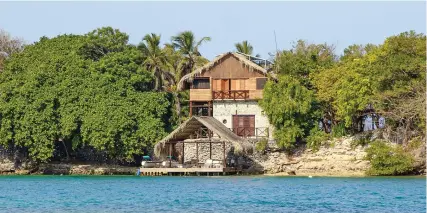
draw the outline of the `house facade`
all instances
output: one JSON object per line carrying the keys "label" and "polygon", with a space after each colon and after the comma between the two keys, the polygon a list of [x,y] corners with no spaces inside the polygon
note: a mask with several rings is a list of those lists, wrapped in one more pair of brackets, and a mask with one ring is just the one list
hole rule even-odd
{"label": "house facade", "polygon": [[263,89],[268,79],[267,74],[267,70],[248,59],[243,54],[228,52],[217,57],[212,61],[190,74],[184,76],[183,80],[189,83],[190,95],[189,102],[190,110],[190,116],[212,116],[228,128],[238,136],[248,138],[266,137],[271,138],[272,128],[268,119],[259,105],[257,101],[263,98]]}

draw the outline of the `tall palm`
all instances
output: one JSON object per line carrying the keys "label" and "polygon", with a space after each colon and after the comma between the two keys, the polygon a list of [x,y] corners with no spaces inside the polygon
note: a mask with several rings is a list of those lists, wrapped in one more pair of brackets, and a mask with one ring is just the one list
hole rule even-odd
{"label": "tall palm", "polygon": [[190,72],[194,69],[196,65],[202,61],[201,56],[199,49],[200,45],[204,42],[210,41],[212,39],[209,37],[203,37],[199,40],[197,41],[192,31],[184,31],[175,36],[172,37],[172,44],[184,57],[185,62],[185,66],[183,67],[184,71],[184,75]]}
{"label": "tall palm", "polygon": [[245,40],[240,43],[236,43],[235,46],[237,51],[248,55],[252,55],[253,51],[253,46],[246,40]]}
{"label": "tall palm", "polygon": [[148,69],[152,71],[155,78],[155,89],[158,90],[164,89],[164,86],[169,86],[174,83],[174,78],[172,74],[168,71],[164,69],[164,67],[167,58],[165,53],[160,47],[160,40],[161,36],[154,33],[146,34],[143,38],[138,47],[142,52],[145,59],[142,64],[148,68]]}
{"label": "tall palm", "polygon": [[[243,41],[239,43],[235,43],[235,47],[237,51],[245,54],[248,55],[252,56],[253,52],[253,46],[246,40]],[[256,57],[258,57],[261,55],[257,54]]]}

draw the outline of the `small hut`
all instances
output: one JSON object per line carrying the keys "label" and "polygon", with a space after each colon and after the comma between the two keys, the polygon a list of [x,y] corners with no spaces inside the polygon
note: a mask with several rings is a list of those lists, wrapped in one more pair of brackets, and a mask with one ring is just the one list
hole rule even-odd
{"label": "small hut", "polygon": [[212,117],[204,116],[193,116],[182,124],[167,136],[156,144],[154,148],[154,153],[157,158],[162,159],[171,158],[177,160],[184,166],[185,164],[193,166],[197,166],[199,164],[203,164],[208,160],[220,161],[225,168],[227,156],[234,155],[250,154],[253,150],[253,145],[246,140],[238,136],[216,119]]}

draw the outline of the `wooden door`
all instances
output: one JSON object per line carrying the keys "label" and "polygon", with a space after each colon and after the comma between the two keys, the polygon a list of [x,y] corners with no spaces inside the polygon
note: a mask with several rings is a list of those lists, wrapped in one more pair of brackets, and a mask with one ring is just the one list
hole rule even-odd
{"label": "wooden door", "polygon": [[229,79],[222,79],[221,82],[221,91],[229,91],[230,89],[230,83]]}
{"label": "wooden door", "polygon": [[232,123],[233,128],[233,132],[239,136],[245,137],[248,136],[255,136],[255,115],[233,115],[233,125]]}

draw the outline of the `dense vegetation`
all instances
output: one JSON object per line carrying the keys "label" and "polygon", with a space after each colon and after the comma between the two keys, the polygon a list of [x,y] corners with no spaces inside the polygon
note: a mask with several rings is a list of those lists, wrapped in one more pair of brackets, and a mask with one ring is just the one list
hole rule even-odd
{"label": "dense vegetation", "polygon": [[[62,35],[52,38],[43,37],[36,43],[24,46],[19,39],[12,38],[4,32],[0,32],[0,90],[0,146],[13,148],[28,153],[32,160],[45,161],[51,160],[58,146],[64,150],[68,159],[77,150],[86,147],[105,153],[109,158],[121,161],[132,161],[151,150],[154,143],[186,119],[188,115],[188,92],[183,90],[182,77],[208,61],[197,51],[203,43],[209,41],[209,36],[198,40],[190,30],[172,37],[170,43],[160,46],[160,34],[146,34],[138,45],[128,44],[128,35],[110,27],[104,27],[83,35]],[[382,45],[353,45],[346,48],[342,56],[335,55],[333,46],[326,44],[312,44],[299,40],[292,49],[278,52],[275,57],[273,70],[277,80],[267,82],[264,91],[264,99],[259,101],[275,130],[274,135],[280,148],[291,150],[299,143],[303,143],[314,149],[318,148],[323,140],[352,133],[360,112],[370,103],[376,110],[387,118],[387,132],[402,136],[401,141],[404,145],[415,136],[425,137],[426,36],[412,32],[406,32],[387,38]],[[390,148],[378,142],[371,145],[369,157],[373,166],[372,174],[401,174],[407,172],[407,164],[412,161],[398,148]],[[249,55],[253,55],[253,47],[249,42],[244,41],[235,44],[236,50]],[[319,130],[318,122],[325,119],[331,121],[331,133]],[[398,154],[405,162],[396,162],[390,152]],[[257,149],[265,150],[265,140]]]}
{"label": "dense vegetation", "polygon": [[290,50],[285,50],[277,54],[275,62],[275,70],[278,76],[278,83],[271,82],[266,85],[264,99],[260,102],[271,122],[276,127],[275,136],[278,141],[278,145],[283,148],[292,148],[298,141],[305,141],[312,147],[318,146],[320,141],[325,139],[325,135],[319,133],[317,125],[320,120],[325,119],[331,121],[332,129],[332,136],[341,136],[354,131],[359,113],[363,111],[368,104],[373,105],[377,113],[384,115],[387,119],[388,133],[402,136],[399,142],[405,144],[414,136],[425,136],[426,49],[426,35],[406,32],[387,38],[382,45],[353,45],[346,48],[343,55],[339,57],[335,55],[333,46],[325,44],[309,44],[301,40]]}
{"label": "dense vegetation", "polygon": [[408,152],[405,152],[401,146],[396,146],[392,147],[383,141],[373,141],[367,149],[367,154],[366,158],[371,162],[371,168],[367,173],[371,175],[398,175],[407,174],[412,172],[414,159]]}
{"label": "dense vegetation", "polygon": [[59,143],[68,157],[77,149],[87,147],[106,153],[108,158],[123,161],[131,161],[150,150],[155,142],[159,140],[179,122],[182,114],[180,99],[181,95],[176,86],[181,76],[189,72],[196,66],[207,61],[197,52],[197,48],[207,37],[197,42],[191,32],[184,32],[172,38],[172,43],[164,48],[160,48],[160,36],[154,34],[146,35],[138,46],[128,45],[128,35],[117,30],[109,27],[98,29],[84,35],[61,35],[51,39],[43,37],[36,43],[26,46],[22,52],[10,55],[0,76],[0,125],[0,146],[20,149],[28,153],[32,160],[45,161],[51,159]]}

